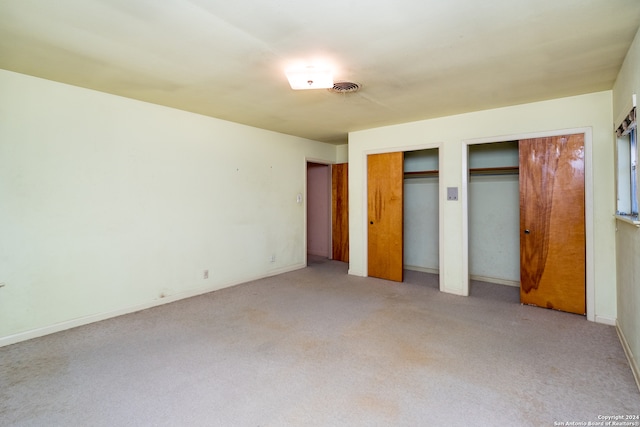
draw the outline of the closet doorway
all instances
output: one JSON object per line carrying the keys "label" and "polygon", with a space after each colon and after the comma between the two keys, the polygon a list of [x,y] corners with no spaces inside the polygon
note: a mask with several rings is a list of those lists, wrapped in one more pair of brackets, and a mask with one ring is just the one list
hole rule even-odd
{"label": "closet doorway", "polygon": [[519,148],[518,141],[502,142],[471,145],[468,150],[469,167],[468,176],[468,220],[469,274],[470,280],[520,287],[519,230]]}
{"label": "closet doorway", "polygon": [[440,262],[439,256],[440,240],[439,222],[440,217],[439,188],[439,152],[437,148],[428,149],[405,152],[404,165],[404,190],[405,196],[404,225],[404,269],[408,270],[438,275]]}
{"label": "closet doorway", "polygon": [[497,143],[486,143],[468,146],[467,218],[468,222],[468,269],[470,279],[509,285],[518,284],[520,303],[585,315],[586,311],[586,240],[585,217],[585,134],[569,134]]}
{"label": "closet doorway", "polygon": [[[439,273],[440,227],[440,193],[438,176],[439,168],[438,147],[371,155],[367,156],[368,242],[368,275],[394,281],[404,281],[404,270],[435,274]],[[440,288],[439,277],[429,278],[429,282],[437,283],[436,287]]]}

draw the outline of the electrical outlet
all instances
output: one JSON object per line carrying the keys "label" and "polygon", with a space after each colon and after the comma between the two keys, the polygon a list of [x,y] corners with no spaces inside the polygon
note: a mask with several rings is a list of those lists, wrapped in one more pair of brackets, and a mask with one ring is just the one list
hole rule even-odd
{"label": "electrical outlet", "polygon": [[204,270],[203,275],[203,279],[208,279],[209,277],[209,270],[207,269],[208,270]]}
{"label": "electrical outlet", "polygon": [[276,256],[277,255],[273,254],[271,256],[270,262],[273,263],[276,261]]}

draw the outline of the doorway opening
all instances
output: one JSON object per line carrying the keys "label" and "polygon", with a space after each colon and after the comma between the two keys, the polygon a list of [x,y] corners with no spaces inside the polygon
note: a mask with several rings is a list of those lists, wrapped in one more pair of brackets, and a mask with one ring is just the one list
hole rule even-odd
{"label": "doorway opening", "polygon": [[[585,177],[585,163],[589,161],[590,137],[586,132],[521,137],[516,140],[494,143],[490,141],[468,142],[464,160],[467,177],[463,191],[465,226],[463,233],[466,241],[467,293],[473,295],[476,283],[484,281],[503,285],[518,284],[518,302],[583,315],[588,313],[587,296],[593,289],[587,266],[590,252],[588,241],[589,225],[585,209],[592,192]],[[517,205],[505,199],[515,200],[517,195]],[[515,253],[519,259],[519,264],[515,260]]]}
{"label": "doorway opening", "polygon": [[439,145],[434,144],[418,149],[387,153],[371,154],[367,156],[367,180],[368,276],[400,282],[407,281],[431,286],[437,289],[441,289],[440,264],[441,229],[440,224],[440,200],[442,196],[439,180]]}
{"label": "doorway opening", "polygon": [[307,162],[306,208],[306,234],[307,262],[311,260],[331,259],[331,172],[330,165],[312,162]]}
{"label": "doorway opening", "polygon": [[520,274],[519,221],[519,159],[518,140],[478,144],[468,146],[468,173],[467,177],[468,213],[469,292],[470,296],[519,303]]}
{"label": "doorway opening", "polygon": [[432,148],[404,152],[404,211],[403,215],[404,225],[403,235],[404,257],[403,264],[405,282],[415,281],[425,285],[439,289],[439,249],[440,245],[439,228],[439,154],[438,148]]}

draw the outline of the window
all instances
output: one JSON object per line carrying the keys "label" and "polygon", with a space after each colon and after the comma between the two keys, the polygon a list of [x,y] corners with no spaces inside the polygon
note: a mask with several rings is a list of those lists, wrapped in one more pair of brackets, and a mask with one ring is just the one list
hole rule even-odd
{"label": "window", "polygon": [[618,127],[616,131],[617,141],[616,149],[617,153],[617,215],[627,217],[631,217],[634,221],[638,221],[638,204],[637,169],[638,153],[637,146],[636,109],[635,106],[628,115]]}

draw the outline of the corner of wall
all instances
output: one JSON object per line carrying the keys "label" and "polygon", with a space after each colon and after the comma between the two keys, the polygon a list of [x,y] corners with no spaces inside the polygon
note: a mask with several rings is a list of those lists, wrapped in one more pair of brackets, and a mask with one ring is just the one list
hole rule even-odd
{"label": "corner of wall", "polygon": [[336,146],[336,163],[348,163],[348,144],[343,144],[345,145],[340,145]]}
{"label": "corner of wall", "polygon": [[639,390],[640,390],[640,369],[636,361],[624,334],[618,322],[615,323],[617,333],[632,371],[635,380]]}

